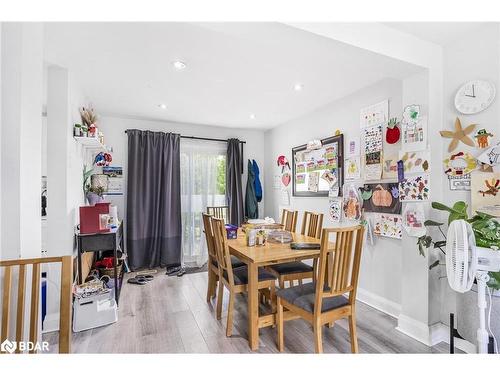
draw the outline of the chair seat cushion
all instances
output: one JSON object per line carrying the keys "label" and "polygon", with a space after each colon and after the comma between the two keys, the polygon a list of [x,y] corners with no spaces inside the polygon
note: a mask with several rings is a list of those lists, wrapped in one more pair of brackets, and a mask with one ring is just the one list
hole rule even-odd
{"label": "chair seat cushion", "polygon": [[[240,259],[234,256],[231,256],[231,263],[233,268],[237,268],[246,265]],[[218,265],[217,260],[215,259],[214,260],[213,258],[212,263],[216,268]]]}
{"label": "chair seat cushion", "polygon": [[295,261],[297,262],[293,262],[278,264],[270,266],[270,268],[274,270],[276,272],[281,275],[298,273],[309,272],[313,272],[313,267],[306,264],[300,261]]}
{"label": "chair seat cushion", "polygon": [[[247,266],[242,266],[237,268],[233,268],[234,284],[237,285],[243,285],[248,284],[248,273]],[[259,282],[267,280],[276,280],[276,276],[269,272],[259,267],[259,273],[258,278]],[[224,278],[228,278],[226,271],[224,271]]]}
{"label": "chair seat cushion", "polygon": [[[315,295],[315,290],[316,286],[314,282],[301,285],[277,290],[277,296],[302,309],[311,313],[314,313]],[[331,297],[323,298],[321,312],[325,312],[336,309],[349,304],[349,302],[347,298],[343,296]]]}

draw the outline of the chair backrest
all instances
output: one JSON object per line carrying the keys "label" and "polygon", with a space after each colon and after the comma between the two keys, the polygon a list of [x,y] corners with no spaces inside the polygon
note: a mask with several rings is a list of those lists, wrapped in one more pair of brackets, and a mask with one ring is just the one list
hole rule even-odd
{"label": "chair backrest", "polygon": [[321,231],[323,222],[323,214],[313,213],[314,212],[305,211],[303,216],[301,234],[304,235],[320,239],[321,235]]}
{"label": "chair backrest", "polygon": [[212,215],[202,213],[203,222],[205,235],[206,239],[208,253],[210,260],[216,260],[217,258],[215,247],[214,238],[214,234],[211,221]]}
{"label": "chair backrest", "polygon": [[[361,224],[356,226],[341,228],[326,228],[322,230],[318,277],[316,287],[315,314],[321,312],[321,302],[323,298],[337,296],[349,293],[349,303],[353,304],[355,301],[364,234],[364,228]],[[329,247],[331,243],[329,235],[333,233],[336,234],[333,247]]]}
{"label": "chair backrest", "polygon": [[223,219],[211,218],[212,226],[214,232],[215,246],[216,251],[219,270],[221,276],[227,275],[226,280],[232,285],[234,284],[233,273],[230,254],[229,249],[227,242],[227,236]]}
{"label": "chair backrest", "polygon": [[[2,298],[2,316],[0,342],[3,342],[10,337],[9,333],[12,284],[12,272],[14,267],[18,267],[19,273],[17,299],[17,309],[15,330],[17,342],[25,341],[24,336],[25,298],[26,292],[26,280],[27,266],[32,266],[30,319],[29,340],[31,342],[36,343],[38,339],[38,326],[39,316],[41,264],[48,263],[61,263],[60,317],[59,344],[59,353],[70,353],[71,348],[72,286],[72,273],[73,261],[71,256],[64,256],[62,257],[54,257],[0,261],[0,268],[4,268]],[[16,353],[20,353],[19,344],[16,349]],[[34,353],[34,349],[29,352]]]}
{"label": "chair backrest", "polygon": [[290,232],[295,232],[296,230],[297,219],[298,215],[298,211],[293,211],[285,209],[283,209],[282,212],[281,219],[281,223],[284,227],[283,229]]}
{"label": "chair backrest", "polygon": [[207,209],[207,214],[211,215],[216,218],[223,219],[225,223],[228,223],[229,215],[229,206],[208,206]]}

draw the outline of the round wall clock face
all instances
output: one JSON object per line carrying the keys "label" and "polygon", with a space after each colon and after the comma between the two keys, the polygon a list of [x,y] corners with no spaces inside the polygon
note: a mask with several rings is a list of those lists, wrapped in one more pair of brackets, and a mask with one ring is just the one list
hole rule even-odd
{"label": "round wall clock face", "polygon": [[489,107],[495,98],[496,90],[494,84],[490,82],[478,80],[465,83],[457,92],[455,98],[455,106],[458,111],[464,114],[474,114],[482,111]]}

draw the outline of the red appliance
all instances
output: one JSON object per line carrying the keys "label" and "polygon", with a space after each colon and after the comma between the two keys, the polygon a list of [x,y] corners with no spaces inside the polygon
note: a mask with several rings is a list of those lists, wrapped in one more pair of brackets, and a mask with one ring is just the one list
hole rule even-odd
{"label": "red appliance", "polygon": [[80,224],[80,234],[86,234],[104,232],[109,232],[110,228],[102,229],[100,227],[100,214],[109,214],[109,207],[110,203],[106,202],[101,203],[97,203],[93,206],[82,206],[79,208]]}

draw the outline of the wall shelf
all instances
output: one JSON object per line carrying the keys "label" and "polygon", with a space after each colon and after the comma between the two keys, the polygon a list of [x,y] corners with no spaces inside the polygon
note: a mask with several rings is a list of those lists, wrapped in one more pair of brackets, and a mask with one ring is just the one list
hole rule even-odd
{"label": "wall shelf", "polygon": [[100,143],[98,138],[92,137],[73,137],[77,143],[81,144],[83,148],[90,151],[101,152],[99,151],[105,152],[109,152],[107,146],[101,143]]}

